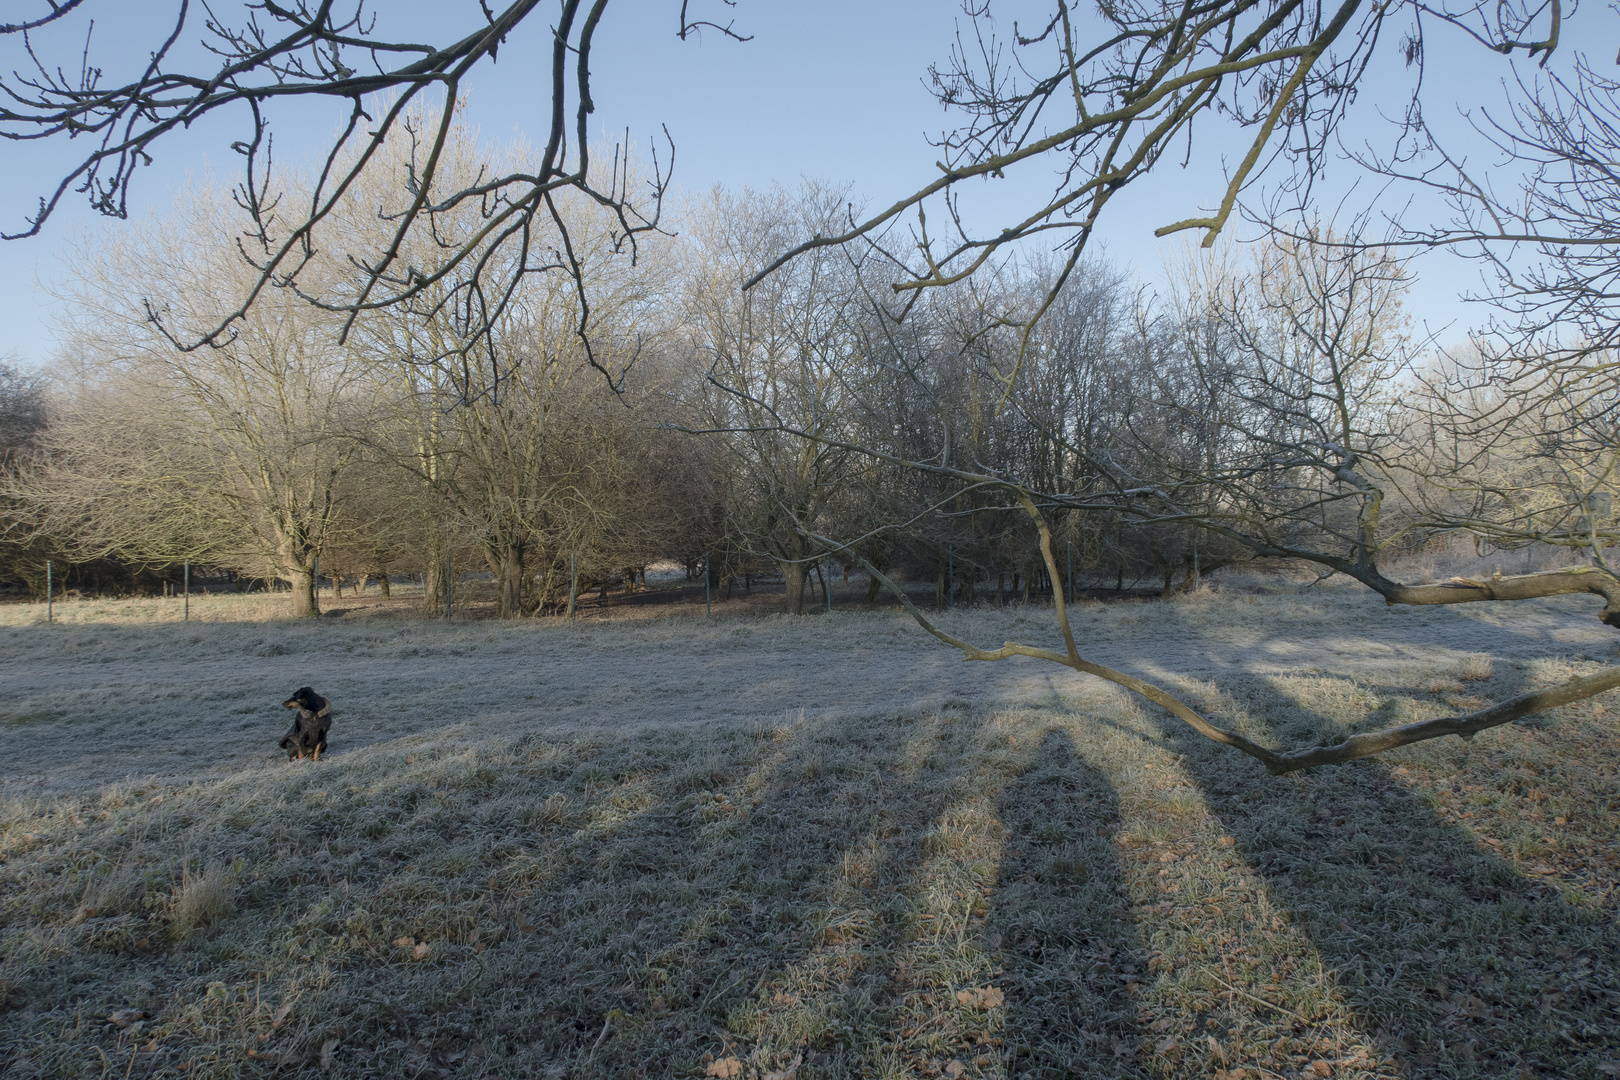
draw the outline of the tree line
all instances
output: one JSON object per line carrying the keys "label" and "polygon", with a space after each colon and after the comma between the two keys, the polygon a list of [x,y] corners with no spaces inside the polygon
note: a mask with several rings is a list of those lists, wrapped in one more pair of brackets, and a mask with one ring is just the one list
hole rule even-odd
{"label": "tree line", "polygon": [[[1183,589],[1211,570],[1259,555],[1300,559],[1380,585],[1378,558],[1460,529],[1507,547],[1560,543],[1604,564],[1613,462],[1607,383],[1564,359],[1542,364],[1480,352],[1447,356],[1414,337],[1403,307],[1407,269],[1396,255],[1328,233],[1187,253],[1167,287],[1150,295],[1106,261],[1008,260],[953,287],[896,299],[881,247],[815,247],[745,291],[741,285],[798,237],[831,233],[850,212],[847,190],[810,182],[795,187],[686,196],[666,227],[628,256],[616,214],[570,206],[571,229],[530,238],[580,274],[517,273],[496,317],[467,317],[468,297],[430,286],[406,304],[322,304],[297,284],[261,292],[225,340],[186,344],[259,286],[244,236],[273,248],[275,221],[251,221],[231,194],[203,184],[182,192],[172,210],[78,253],[65,347],[49,378],[4,372],[7,573],[40,589],[44,561],[156,568],[188,561],[288,585],[293,615],[313,614],[316,573],[422,573],[427,614],[443,612],[455,568],[489,571],[501,618],[558,610],[574,580],[592,588],[661,560],[707,565],[716,583],[780,572],[788,611],[803,612],[812,575],[866,564],[875,598],[880,573],[933,581],[936,604],[1049,593],[1073,581]],[[390,167],[351,191],[301,272],[327,296],[365,290],[358,253],[392,226],[375,209],[420,186],[417,141],[389,142]],[[431,280],[487,221],[464,204],[448,204],[404,256],[410,273]],[[520,145],[487,149],[460,127],[439,161],[440,181],[456,188],[526,152]],[[1020,490],[1036,498],[1065,559],[1056,576],[1044,562]]]}

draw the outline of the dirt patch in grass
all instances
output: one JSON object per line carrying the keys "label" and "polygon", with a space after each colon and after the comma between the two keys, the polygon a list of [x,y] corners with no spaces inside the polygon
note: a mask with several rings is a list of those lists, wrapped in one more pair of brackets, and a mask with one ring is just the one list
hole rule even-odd
{"label": "dirt patch in grass", "polygon": [[[816,1080],[837,1077],[1600,1077],[1620,1071],[1617,810],[1620,764],[1607,697],[1474,739],[1423,744],[1378,760],[1280,779],[1194,738],[1112,688],[1082,681],[997,683],[1012,668],[963,665],[925,647],[984,692],[952,682],[934,704],[755,708],[750,716],[722,699],[747,690],[725,664],[745,649],[778,698],[805,700],[863,655],[913,655],[902,623],[853,615],[841,620],[746,620],[695,629],[656,621],[601,630],[583,647],[536,627],[450,627],[403,641],[356,627],[224,626],[183,663],[164,659],[150,628],[85,625],[52,640],[91,670],[172,663],[146,685],[149,733],[183,731],[204,754],[193,771],[46,791],[15,783],[0,804],[0,1049],[8,1076],[703,1077]],[[1177,689],[1255,739],[1296,742],[1445,710],[1458,694],[1495,699],[1584,668],[1572,649],[1514,652],[1512,630],[1458,623],[1455,647],[1390,663],[1354,610],[1334,596],[1267,608],[1231,598],[1156,608],[1157,628],[1140,629],[1133,605],[1082,610],[1082,631],[1122,652],[1172,619],[1191,661],[1170,675]],[[479,697],[477,671],[443,690],[407,737],[383,732],[318,763],[209,761],[236,733],[204,723],[192,704],[208,663],[272,682],[289,659],[307,668],[348,640],[332,667],[425,666],[439,680],[491,654],[547,682],[539,706]],[[679,724],[617,708],[615,725],[558,718],[551,702],[596,694],[612,666],[660,655],[714,694],[713,714]],[[1243,661],[1261,643],[1315,626],[1364,650],[1341,670]],[[115,720],[124,705],[89,686],[39,688],[30,709],[51,716],[12,735]],[[9,638],[10,658],[42,687],[59,668],[45,646]],[[1019,630],[1011,613],[963,613],[975,636]],[[275,638],[285,655],[247,654],[247,642]],[[458,699],[486,712],[474,723],[450,707]],[[1555,607],[1541,629],[1567,632]]]}

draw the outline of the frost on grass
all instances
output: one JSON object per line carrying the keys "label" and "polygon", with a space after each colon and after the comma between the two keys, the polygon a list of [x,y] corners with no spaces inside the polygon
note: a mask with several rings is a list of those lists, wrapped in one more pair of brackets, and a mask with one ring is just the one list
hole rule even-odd
{"label": "frost on grass", "polygon": [[185,873],[171,900],[170,909],[172,934],[182,938],[194,931],[204,928],[229,913],[232,905],[232,887],[224,872],[219,867],[210,867],[200,874]]}
{"label": "frost on grass", "polygon": [[[848,615],[827,620],[647,621],[573,633],[543,626],[211,626],[185,664],[162,667],[176,640],[137,625],[68,627],[47,645],[6,638],[30,717],[14,728],[61,758],[96,753],[95,725],[139,724],[147,747],[187,733],[198,758],[171,753],[162,777],[8,785],[0,806],[0,1032],[9,1076],[413,1076],[1051,1077],[1604,1076],[1620,1055],[1612,1015],[1620,981],[1614,818],[1620,762],[1605,700],[1481,736],[1280,780],[1193,738],[1116,690],[1039,670],[942,663],[907,688],[939,651],[896,631],[897,619]],[[1085,608],[1086,632],[1254,739],[1322,735],[1440,711],[1454,694],[1497,697],[1583,667],[1560,634],[1583,633],[1575,611],[1549,605],[1540,637],[1564,643],[1553,658],[1532,656],[1525,637],[1458,615],[1454,650],[1430,651],[1331,591],[1316,599],[1235,598],[1229,619],[1217,594],[1162,608],[1183,638],[1174,650],[1138,606]],[[331,671],[363,689],[335,698],[349,743],[317,769],[233,754],[261,679],[273,706],[302,672],[335,656]],[[1329,627],[1342,663],[1305,664],[1294,641],[1314,620]],[[1011,610],[950,615],[987,638],[1029,614]],[[123,699],[97,689],[101,669],[145,680]],[[1468,656],[1490,649],[1489,678],[1464,679]],[[272,629],[286,655],[257,656]],[[65,678],[64,648],[90,674]],[[212,662],[234,682],[198,677]]]}

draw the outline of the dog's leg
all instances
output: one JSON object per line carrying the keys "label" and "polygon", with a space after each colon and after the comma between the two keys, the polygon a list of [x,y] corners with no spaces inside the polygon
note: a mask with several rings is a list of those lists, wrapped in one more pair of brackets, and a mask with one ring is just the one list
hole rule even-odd
{"label": "dog's leg", "polygon": [[321,746],[317,744],[313,752],[313,760],[318,762],[321,754]]}

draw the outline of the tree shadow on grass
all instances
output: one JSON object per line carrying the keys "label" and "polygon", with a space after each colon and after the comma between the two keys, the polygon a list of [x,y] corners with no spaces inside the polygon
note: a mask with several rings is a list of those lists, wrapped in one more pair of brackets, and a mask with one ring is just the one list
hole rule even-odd
{"label": "tree shadow on grass", "polygon": [[539,1039],[506,1049],[508,1063],[581,1076],[672,1075],[842,1077],[1119,1076],[1139,1073],[1134,995],[1145,954],[1126,913],[1113,839],[1119,816],[1110,788],[1058,731],[1036,744],[980,720],[947,714],[885,721],[792,720],[699,758],[678,752],[685,734],[647,732],[646,762],[685,756],[691,763],[651,782],[652,803],[595,837],[576,827],[550,860],[559,871],[512,884],[501,906],[532,924],[516,966],[485,981],[490,997],[520,981],[535,998],[521,1007],[540,1019]]}
{"label": "tree shadow on grass", "polygon": [[[1110,837],[1118,816],[1108,788],[1059,733],[1037,746],[968,717],[947,715],[877,720],[786,720],[780,724],[512,742],[356,756],[332,767],[161,793],[123,792],[34,819],[39,839],[11,853],[0,1035],[11,1076],[55,1076],[110,1068],[125,1076],[650,1077],[880,1076],[1131,1075],[1139,1070],[1131,1002],[1141,945],[1123,916]],[[163,906],[206,864],[223,874],[231,904],[198,929],[179,933]],[[1010,833],[1017,853],[1004,873],[1001,852]]]}
{"label": "tree shadow on grass", "polygon": [[1035,1077],[1116,1077],[1146,1075],[1137,1027],[1138,997],[1145,979],[1146,950],[1130,911],[1116,843],[1120,820],[1118,798],[1106,778],[1077,754],[1070,732],[1052,728],[1041,737],[1035,766],[1006,787],[998,801],[1007,843],[992,937],[1003,951],[1010,997],[1005,1036],[1016,1075]]}
{"label": "tree shadow on grass", "polygon": [[[1555,775],[1559,750],[1511,727],[1481,734],[1472,744],[1448,739],[1377,758],[1280,778],[1267,777],[1256,764],[1172,728],[1173,720],[1158,720],[1247,865],[1260,874],[1289,931],[1303,935],[1319,958],[1331,997],[1346,1007],[1350,1024],[1372,1038],[1386,1060],[1409,1076],[1596,1076],[1615,1072],[1620,1040],[1613,1013],[1620,1000],[1620,945],[1612,896],[1598,901],[1558,887],[1537,860],[1556,843],[1537,801],[1572,777]],[[1325,734],[1342,734],[1344,710],[1327,709],[1300,679],[1255,679],[1227,690],[1241,697],[1243,713],[1275,718],[1247,729],[1249,735],[1297,744],[1301,726]],[[1435,689],[1362,680],[1349,688],[1382,700],[1372,722],[1390,723],[1389,710]],[[1264,982],[1272,957],[1242,990],[1275,1001],[1302,972]],[[1499,698],[1518,692],[1516,673],[1498,678],[1491,696]],[[1299,1024],[1293,1034],[1302,1046],[1310,1040],[1309,1025]],[[1551,723],[1578,723],[1574,710]]]}

